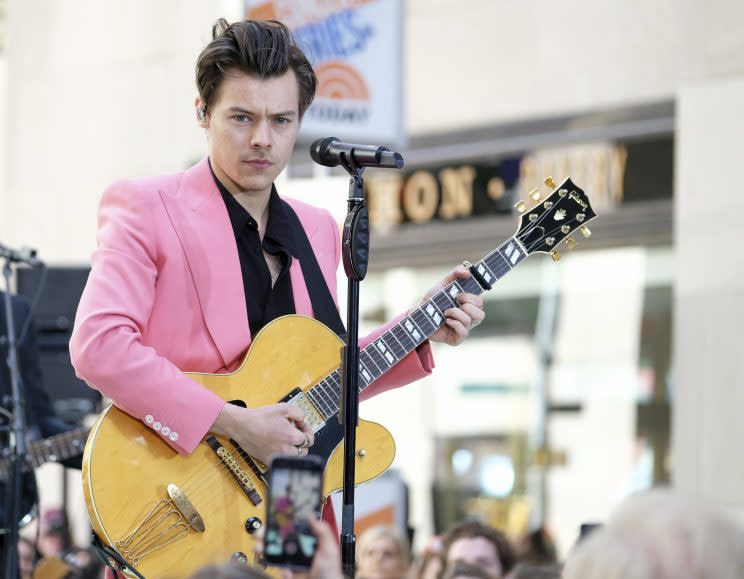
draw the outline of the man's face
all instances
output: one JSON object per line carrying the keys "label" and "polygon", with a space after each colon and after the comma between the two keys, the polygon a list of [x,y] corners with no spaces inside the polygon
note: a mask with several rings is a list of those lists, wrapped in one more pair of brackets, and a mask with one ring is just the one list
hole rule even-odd
{"label": "man's face", "polygon": [[358,554],[358,576],[364,579],[399,579],[405,575],[406,571],[406,566],[404,561],[395,542],[391,538],[385,537],[379,537],[366,544],[363,550]]}
{"label": "man's face", "polygon": [[500,579],[503,575],[502,569],[496,548],[492,542],[485,538],[481,537],[468,537],[456,540],[450,547],[447,557],[447,567],[451,568],[455,563],[459,561],[479,566],[486,570],[495,579]]}
{"label": "man's face", "polygon": [[289,160],[299,128],[298,97],[298,86],[294,72],[290,70],[281,76],[262,80],[233,69],[226,74],[218,90],[216,99],[205,120],[199,123],[208,131],[210,158],[216,175],[231,193],[261,194],[269,192],[272,184]]}

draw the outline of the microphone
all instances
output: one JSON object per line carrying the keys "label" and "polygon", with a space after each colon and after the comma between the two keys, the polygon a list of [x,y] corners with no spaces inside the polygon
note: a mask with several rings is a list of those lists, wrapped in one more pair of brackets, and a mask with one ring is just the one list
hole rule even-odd
{"label": "microphone", "polygon": [[381,146],[353,144],[341,142],[335,137],[317,139],[310,147],[310,154],[313,161],[323,166],[331,167],[350,162],[359,167],[368,167],[391,168],[399,169],[403,167],[404,163],[403,157],[398,153]]}
{"label": "microphone", "polygon": [[42,265],[42,262],[36,258],[37,250],[35,249],[24,246],[17,250],[8,247],[0,243],[0,258],[4,258],[15,263],[24,263],[30,266],[35,266]]}

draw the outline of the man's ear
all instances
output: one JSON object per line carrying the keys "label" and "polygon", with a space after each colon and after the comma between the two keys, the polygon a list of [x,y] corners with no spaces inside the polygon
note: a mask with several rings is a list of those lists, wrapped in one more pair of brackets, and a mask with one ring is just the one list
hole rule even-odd
{"label": "man's ear", "polygon": [[200,126],[205,129],[209,128],[209,120],[208,116],[207,107],[200,97],[195,97],[195,109],[197,120]]}

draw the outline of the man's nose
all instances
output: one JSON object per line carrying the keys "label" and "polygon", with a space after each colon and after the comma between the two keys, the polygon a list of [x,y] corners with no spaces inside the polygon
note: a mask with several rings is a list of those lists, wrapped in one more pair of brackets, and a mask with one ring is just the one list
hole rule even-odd
{"label": "man's nose", "polygon": [[266,120],[261,120],[254,125],[254,129],[251,136],[251,146],[258,148],[269,148],[271,145],[271,134],[269,124]]}

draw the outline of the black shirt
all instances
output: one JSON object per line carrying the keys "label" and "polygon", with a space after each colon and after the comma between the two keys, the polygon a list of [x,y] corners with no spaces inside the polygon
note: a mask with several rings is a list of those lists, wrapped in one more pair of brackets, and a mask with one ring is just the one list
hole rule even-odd
{"label": "black shirt", "polygon": [[[277,317],[295,313],[295,308],[289,269],[293,255],[296,257],[294,249],[294,238],[284,202],[279,197],[273,184],[268,207],[268,219],[263,241],[260,239],[257,222],[224,186],[212,171],[213,176],[225,203],[236,240],[242,276],[251,336],[254,337],[264,326]],[[262,250],[279,258],[281,270],[273,287],[271,281],[271,275]]]}

